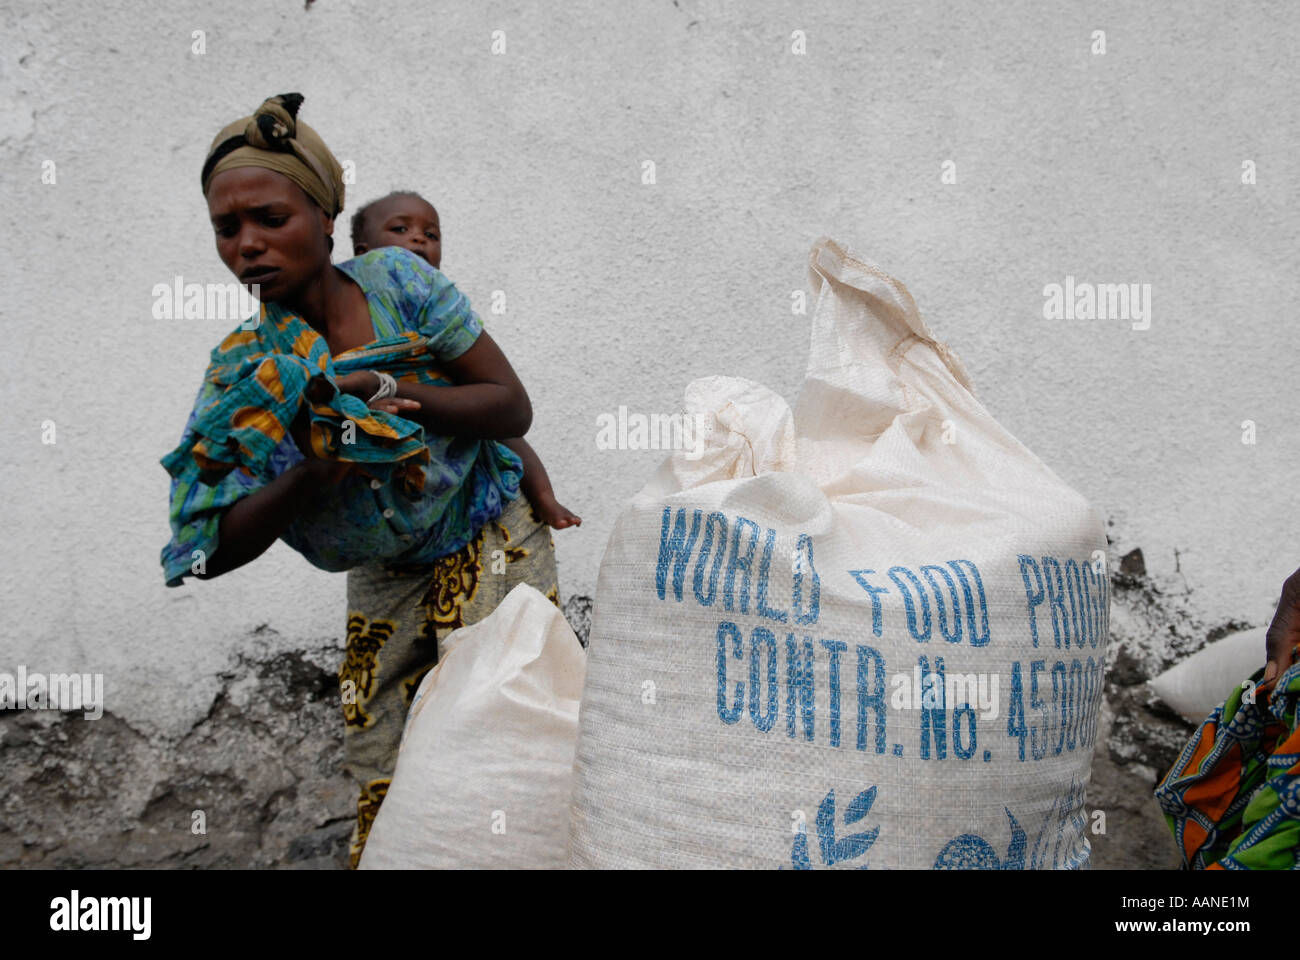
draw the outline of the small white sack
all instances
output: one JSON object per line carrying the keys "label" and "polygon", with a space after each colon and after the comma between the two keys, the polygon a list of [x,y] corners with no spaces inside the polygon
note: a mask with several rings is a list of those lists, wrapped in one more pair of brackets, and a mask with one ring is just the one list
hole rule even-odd
{"label": "small white sack", "polygon": [[483,620],[450,633],[443,642],[444,656],[419,686],[409,712],[393,779],[370,833],[359,865],[362,869],[433,869],[466,868],[562,869],[567,866],[568,812],[579,703],[585,672],[585,652],[560,610],[535,588],[521,583]]}
{"label": "small white sack", "polygon": [[1108,633],[1104,526],[1097,511],[995,421],[973,395],[960,361],[930,334],[904,284],[846,249],[824,238],[813,247],[809,276],[818,295],[809,364],[796,410],[758,383],[727,377],[699,379],[686,389],[686,409],[709,427],[703,450],[676,451],[621,513],[602,557],[594,606],[576,763],[571,862],[575,867],[906,868],[1078,868],[1090,863],[1083,802],[1096,732]]}
{"label": "small white sack", "polygon": [[1267,628],[1262,627],[1237,633],[1220,639],[1170,668],[1149,682],[1151,689],[1169,706],[1189,721],[1200,723],[1242,683],[1266,663],[1265,640]]}

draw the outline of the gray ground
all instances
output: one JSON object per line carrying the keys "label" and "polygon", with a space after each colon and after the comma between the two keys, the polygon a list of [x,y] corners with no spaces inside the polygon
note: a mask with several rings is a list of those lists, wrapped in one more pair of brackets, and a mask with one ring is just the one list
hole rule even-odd
{"label": "gray ground", "polygon": [[[354,793],[342,773],[342,730],[338,715],[336,670],[342,651],[329,646],[265,660],[241,658],[221,676],[222,686],[205,717],[177,742],[153,742],[110,712],[94,723],[50,711],[0,711],[0,764],[6,772],[0,800],[0,867],[341,868],[355,807]],[[1093,823],[1095,810],[1105,813],[1104,832],[1091,835],[1095,869],[1173,869],[1179,858],[1151,793],[1158,776],[1172,763],[1193,728],[1149,694],[1144,681],[1218,637],[1248,623],[1205,625],[1191,611],[1189,592],[1181,583],[1155,583],[1145,574],[1140,551],[1130,551],[1112,577],[1112,632],[1106,700],[1086,805]],[[584,642],[590,622],[590,600],[574,596],[565,613]],[[204,811],[206,833],[192,829],[195,810]]]}

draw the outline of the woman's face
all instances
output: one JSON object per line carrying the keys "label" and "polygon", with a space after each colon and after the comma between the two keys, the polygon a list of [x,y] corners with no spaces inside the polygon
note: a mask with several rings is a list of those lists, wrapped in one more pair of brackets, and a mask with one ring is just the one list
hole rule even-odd
{"label": "woman's face", "polygon": [[207,199],[219,255],[228,268],[246,285],[259,284],[259,299],[264,302],[291,299],[330,263],[329,237],[333,231],[333,221],[293,181],[274,171],[258,167],[239,167],[220,172],[209,181]]}

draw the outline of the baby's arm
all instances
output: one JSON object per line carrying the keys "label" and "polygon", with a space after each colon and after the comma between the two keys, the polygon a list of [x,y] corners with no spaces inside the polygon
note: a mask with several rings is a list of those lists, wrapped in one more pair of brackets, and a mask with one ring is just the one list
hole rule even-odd
{"label": "baby's arm", "polygon": [[521,437],[500,441],[521,458],[523,465],[522,492],[535,508],[542,521],[556,530],[580,524],[582,519],[560,504],[555,497],[549,478],[537,454],[528,442]]}

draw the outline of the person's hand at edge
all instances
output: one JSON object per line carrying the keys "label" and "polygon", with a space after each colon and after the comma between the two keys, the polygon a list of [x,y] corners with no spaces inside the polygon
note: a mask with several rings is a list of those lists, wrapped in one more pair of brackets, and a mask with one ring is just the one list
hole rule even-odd
{"label": "person's hand at edge", "polygon": [[1263,681],[1268,682],[1286,671],[1292,665],[1292,650],[1300,640],[1300,568],[1284,581],[1281,598],[1266,635],[1266,653],[1267,663]]}

